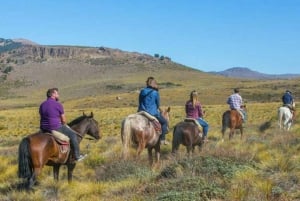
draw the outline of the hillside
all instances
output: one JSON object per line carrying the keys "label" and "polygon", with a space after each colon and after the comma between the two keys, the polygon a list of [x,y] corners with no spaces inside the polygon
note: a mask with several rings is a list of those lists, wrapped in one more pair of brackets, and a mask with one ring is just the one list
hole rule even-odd
{"label": "hillside", "polygon": [[208,72],[212,74],[220,75],[228,77],[236,78],[255,79],[290,79],[300,77],[300,75],[298,74],[277,74],[279,75],[273,74],[268,74],[257,72],[245,67],[232,67],[234,68],[230,68],[223,71],[217,72]]}
{"label": "hillside", "polygon": [[[243,79],[230,78],[218,75],[214,75],[190,68],[181,64],[173,62],[170,58],[157,55],[151,56],[151,55],[134,52],[130,52],[104,47],[50,46],[38,45],[25,39],[16,41],[3,39],[0,43],[0,66],[1,72],[0,76],[1,88],[0,86],[1,107],[11,107],[36,106],[39,102],[45,98],[45,91],[49,88],[55,86],[59,88],[61,92],[61,100],[66,101],[83,99],[81,103],[87,107],[116,107],[121,105],[126,106],[131,106],[136,104],[137,94],[138,90],[144,86],[145,81],[148,76],[154,76],[158,80],[161,90],[162,102],[165,104],[178,105],[182,105],[188,97],[190,91],[194,89],[198,90],[201,96],[201,101],[205,104],[223,104],[228,95],[232,93],[232,88],[236,87],[240,87],[245,100],[249,102],[264,101],[262,102],[275,101],[280,101],[280,97],[283,91],[287,88],[299,94],[300,90],[296,80],[266,80],[255,81]],[[122,98],[121,101],[114,101],[117,96]],[[89,97],[88,102],[84,99]]]}

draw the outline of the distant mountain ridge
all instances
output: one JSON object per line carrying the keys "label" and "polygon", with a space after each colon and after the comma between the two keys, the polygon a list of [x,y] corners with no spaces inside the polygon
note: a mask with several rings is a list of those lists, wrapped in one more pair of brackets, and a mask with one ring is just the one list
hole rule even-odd
{"label": "distant mountain ridge", "polygon": [[255,79],[290,79],[298,77],[300,77],[300,74],[267,74],[254,71],[246,67],[234,67],[223,71],[215,72],[216,71],[208,72],[209,73],[219,75],[227,77],[236,78]]}

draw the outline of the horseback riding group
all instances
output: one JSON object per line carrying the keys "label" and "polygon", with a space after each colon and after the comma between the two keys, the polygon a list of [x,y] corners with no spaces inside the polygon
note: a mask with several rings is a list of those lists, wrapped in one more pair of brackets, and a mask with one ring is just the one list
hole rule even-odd
{"label": "horseback riding group", "polygon": [[[77,162],[82,160],[87,156],[80,154],[79,144],[86,133],[98,140],[101,138],[98,122],[93,117],[93,112],[89,115],[84,114],[68,124],[66,118],[63,106],[59,101],[59,94],[57,88],[50,88],[46,93],[47,99],[39,106],[40,122],[40,131],[23,138],[19,146],[19,160],[18,175],[25,180],[25,187],[31,189],[37,182],[36,178],[40,173],[44,165],[48,165],[53,166],[54,179],[58,180],[59,169],[62,164],[67,165],[68,169],[68,180],[72,181],[72,174]],[[149,77],[146,81],[146,86],[140,91],[138,100],[139,102],[137,113],[129,115],[123,120],[121,130],[121,136],[123,147],[123,157],[127,157],[129,146],[136,145],[138,157],[144,149],[148,149],[149,162],[152,164],[152,150],[155,149],[155,160],[159,162],[160,154],[160,145],[166,145],[170,144],[166,139],[166,135],[169,131],[169,117],[170,107],[164,110],[160,106],[160,97],[158,85],[154,77]],[[188,154],[195,149],[195,145],[201,147],[204,143],[208,141],[208,134],[209,124],[204,120],[205,112],[199,100],[197,91],[193,90],[185,105],[185,109],[186,117],[180,122],[175,125],[173,132],[172,149],[172,153],[176,153],[180,144],[186,146]],[[224,112],[222,119],[222,137],[227,127],[231,128],[229,137],[231,138],[235,129],[240,129],[242,138],[243,128],[242,123],[247,120],[246,108],[239,93],[239,89],[235,88],[233,94],[228,97],[227,103],[230,107],[230,110]],[[289,108],[294,115],[294,102],[290,91],[287,91],[282,98],[284,104],[283,108]]]}

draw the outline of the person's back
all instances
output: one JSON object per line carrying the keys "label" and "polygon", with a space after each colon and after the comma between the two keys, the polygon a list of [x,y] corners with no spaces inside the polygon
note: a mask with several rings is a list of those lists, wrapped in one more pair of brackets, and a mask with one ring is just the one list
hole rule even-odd
{"label": "person's back", "polygon": [[139,96],[139,101],[138,112],[143,111],[144,111],[152,115],[157,118],[161,125],[162,131],[160,138],[162,144],[170,144],[165,140],[165,136],[168,132],[168,127],[167,122],[164,118],[160,113],[160,96],[158,91],[158,87],[156,81],[153,77],[148,77],[146,81],[146,87],[141,90]]}
{"label": "person's back", "polygon": [[60,128],[62,124],[61,123],[61,119],[60,117],[63,113],[64,115],[64,110],[61,104],[52,98],[48,97],[40,106],[39,110],[40,116],[40,129],[45,132],[51,132],[52,130],[56,130]]}
{"label": "person's back", "polygon": [[246,111],[242,108],[243,106],[243,102],[242,98],[239,93],[239,89],[237,88],[235,88],[234,91],[234,93],[228,97],[227,102],[227,103],[229,106],[231,110],[237,110],[240,114],[244,122],[246,121]]}
{"label": "person's back", "polygon": [[79,161],[85,158],[85,156],[79,154],[79,145],[77,139],[77,134],[69,127],[64,124],[66,124],[66,120],[64,112],[64,109],[61,103],[58,102],[59,95],[58,93],[58,89],[56,88],[52,88],[47,91],[46,96],[47,94],[47,99],[43,102],[41,104],[39,108],[40,120],[40,128],[42,132],[52,133],[53,130],[58,131],[62,133],[70,138],[71,146],[75,156],[75,161]]}
{"label": "person's back", "polygon": [[229,97],[227,101],[227,105],[228,103],[230,107],[230,109],[234,109],[239,110],[241,109],[242,102],[242,98],[239,94],[239,90],[238,89],[234,89],[234,93],[231,95]]}
{"label": "person's back", "polygon": [[288,89],[282,97],[282,101],[284,105],[293,105],[293,99],[292,94]]}
{"label": "person's back", "polygon": [[139,97],[139,106],[138,111],[143,111],[147,112],[153,116],[158,115],[159,101],[159,95],[157,91],[151,87],[145,87],[145,88],[141,90]]}
{"label": "person's back", "polygon": [[188,118],[192,118],[198,121],[198,123],[202,126],[203,130],[203,134],[202,139],[203,141],[207,141],[207,137],[209,125],[208,124],[203,118],[204,114],[201,103],[198,100],[198,94],[195,90],[190,93],[190,99],[186,102],[185,107],[186,117]]}

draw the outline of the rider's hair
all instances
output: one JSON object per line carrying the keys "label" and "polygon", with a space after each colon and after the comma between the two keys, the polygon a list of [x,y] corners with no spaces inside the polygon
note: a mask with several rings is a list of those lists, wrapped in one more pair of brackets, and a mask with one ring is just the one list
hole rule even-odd
{"label": "rider's hair", "polygon": [[239,88],[235,88],[234,91],[234,93],[239,93]]}
{"label": "rider's hair", "polygon": [[48,88],[46,95],[48,98],[52,96],[52,94],[56,91],[58,91],[58,88],[50,88],[49,90]]}
{"label": "rider's hair", "polygon": [[192,101],[193,105],[194,109],[195,107],[195,106],[198,101],[198,94],[196,90],[193,90],[190,94],[190,100]]}
{"label": "rider's hair", "polygon": [[150,87],[157,90],[158,88],[157,82],[156,81],[154,77],[151,76],[147,78],[146,83],[147,87]]}

